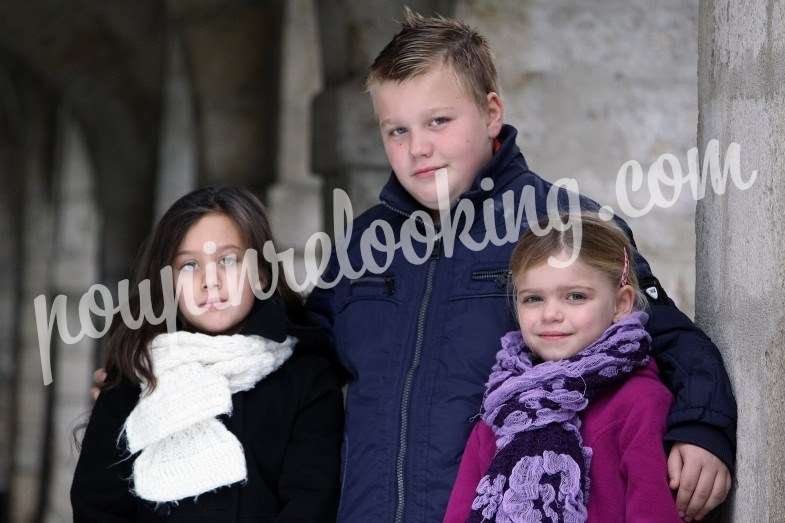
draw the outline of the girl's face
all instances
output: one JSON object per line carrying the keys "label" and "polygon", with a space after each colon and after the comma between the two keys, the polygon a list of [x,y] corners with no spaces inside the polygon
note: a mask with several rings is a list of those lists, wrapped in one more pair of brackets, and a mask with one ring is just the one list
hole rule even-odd
{"label": "girl's face", "polygon": [[[516,276],[516,306],[519,325],[525,342],[535,355],[545,361],[559,360],[571,357],[595,341],[611,324],[632,311],[635,293],[629,284],[621,288],[615,286],[599,271],[582,262],[580,258],[566,268],[555,268],[544,262]],[[565,261],[569,259],[568,253],[562,252],[556,258]]]}
{"label": "girl's face", "polygon": [[242,261],[247,247],[235,222],[224,214],[212,213],[204,216],[191,226],[178,248],[173,261],[174,278],[181,290],[178,306],[180,312],[189,324],[199,331],[214,334],[232,331],[250,312],[255,299],[247,278],[240,278]]}

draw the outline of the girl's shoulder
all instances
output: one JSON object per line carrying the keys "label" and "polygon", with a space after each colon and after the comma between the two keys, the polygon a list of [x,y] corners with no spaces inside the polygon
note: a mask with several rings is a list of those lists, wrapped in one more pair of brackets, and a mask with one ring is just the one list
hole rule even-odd
{"label": "girl's shoulder", "polygon": [[123,377],[115,384],[102,389],[99,396],[96,400],[95,405],[108,406],[121,410],[128,409],[129,413],[138,402],[141,392],[141,385]]}
{"label": "girl's shoulder", "polygon": [[344,369],[339,360],[332,339],[321,326],[302,317],[298,321],[289,321],[287,327],[287,334],[297,339],[292,358],[292,364],[297,367],[303,367],[321,372],[325,372],[336,378],[341,385],[348,381],[349,373]]}
{"label": "girl's shoulder", "polygon": [[92,407],[88,428],[101,433],[111,433],[117,435],[125,421],[138,402],[141,392],[140,386],[126,379],[122,379],[119,383],[110,387],[105,387],[100,393]]}
{"label": "girl's shoulder", "polygon": [[617,388],[605,395],[605,409],[619,415],[634,411],[640,412],[645,405],[651,408],[668,410],[673,400],[672,394],[660,379],[656,363],[652,357],[646,366],[636,370]]}

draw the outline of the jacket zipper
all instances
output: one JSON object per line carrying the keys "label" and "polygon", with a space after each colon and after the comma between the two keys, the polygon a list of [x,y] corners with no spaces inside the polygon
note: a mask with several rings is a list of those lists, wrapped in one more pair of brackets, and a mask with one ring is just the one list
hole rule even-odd
{"label": "jacket zipper", "polygon": [[507,270],[482,270],[478,271],[474,271],[471,276],[472,280],[478,281],[485,280],[494,280],[500,288],[506,286],[511,276],[511,271]]}
{"label": "jacket zipper", "polygon": [[385,201],[382,201],[382,204],[386,207],[394,212],[407,218],[411,217],[411,214],[393,206]]}
{"label": "jacket zipper", "polygon": [[395,523],[403,523],[405,501],[405,490],[404,471],[407,449],[408,425],[408,413],[411,390],[415,373],[420,363],[424,338],[425,319],[433,289],[433,281],[436,264],[440,256],[441,242],[439,238],[435,244],[429,263],[425,291],[420,306],[418,316],[416,345],[412,361],[407,372],[402,395],[400,415],[401,425],[398,454],[396,462],[397,492],[397,500],[395,516]]}

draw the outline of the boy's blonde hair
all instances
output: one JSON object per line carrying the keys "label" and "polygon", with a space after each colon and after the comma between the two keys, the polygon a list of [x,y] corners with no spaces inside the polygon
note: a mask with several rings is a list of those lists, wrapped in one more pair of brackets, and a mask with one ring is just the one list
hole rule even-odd
{"label": "boy's blonde hair", "polygon": [[[621,228],[611,221],[604,221],[595,214],[582,213],[571,216],[563,213],[560,217],[562,223],[574,223],[580,219],[581,237],[578,260],[602,273],[612,285],[619,287],[625,267],[625,250],[628,259],[626,281],[635,291],[636,296],[633,308],[637,310],[647,310],[647,301],[640,289],[635,268],[635,250],[627,236]],[[544,235],[538,236],[529,229],[519,240],[511,256],[510,265],[513,287],[519,277],[526,271],[547,261],[550,255],[557,255],[563,251],[571,254],[574,244],[574,226],[564,231],[552,228]],[[545,228],[548,220],[544,218],[540,225],[541,229]]]}
{"label": "boy's blonde hair", "polygon": [[371,66],[366,81],[367,90],[375,84],[387,81],[401,82],[426,73],[432,66],[444,64],[451,66],[463,86],[479,107],[485,107],[488,93],[497,91],[497,74],[490,48],[485,38],[465,23],[440,16],[434,17],[425,17],[405,6],[401,29],[378,55]]}

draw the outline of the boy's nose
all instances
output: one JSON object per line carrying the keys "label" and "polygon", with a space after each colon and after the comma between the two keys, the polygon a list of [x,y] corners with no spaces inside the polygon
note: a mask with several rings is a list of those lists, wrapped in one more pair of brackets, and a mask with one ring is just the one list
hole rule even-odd
{"label": "boy's nose", "polygon": [[419,133],[411,132],[410,139],[410,154],[414,157],[429,157],[432,153],[433,149],[432,144],[425,133]]}

